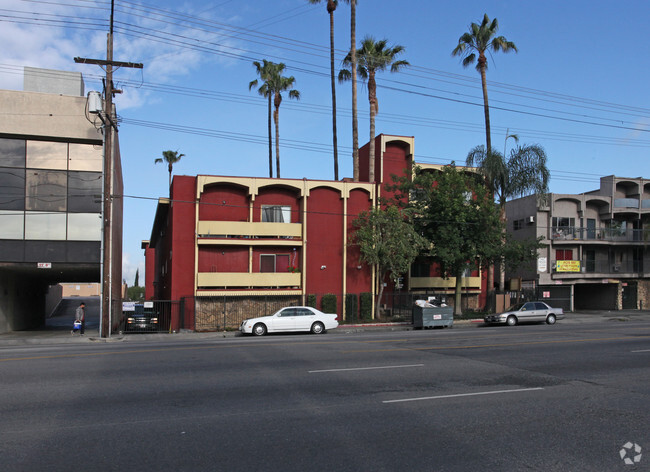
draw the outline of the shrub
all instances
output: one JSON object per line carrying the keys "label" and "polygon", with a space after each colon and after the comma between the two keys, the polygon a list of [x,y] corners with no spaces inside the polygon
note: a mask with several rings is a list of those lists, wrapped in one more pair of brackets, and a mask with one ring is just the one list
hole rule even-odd
{"label": "shrub", "polygon": [[325,313],[337,313],[337,299],[336,295],[332,294],[324,294],[321,299],[321,311]]}
{"label": "shrub", "polygon": [[365,292],[360,294],[360,315],[361,319],[366,320],[370,320],[372,317],[372,294],[369,292]]}
{"label": "shrub", "polygon": [[317,296],[314,294],[308,294],[307,296],[306,305],[310,307],[316,308],[317,306]]}
{"label": "shrub", "polygon": [[358,303],[356,294],[346,294],[345,299],[346,317],[347,321],[352,322],[356,322],[358,319]]}

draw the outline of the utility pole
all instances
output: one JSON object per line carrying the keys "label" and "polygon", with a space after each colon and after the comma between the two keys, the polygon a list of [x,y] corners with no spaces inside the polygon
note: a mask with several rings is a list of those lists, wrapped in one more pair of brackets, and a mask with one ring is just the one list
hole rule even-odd
{"label": "utility pole", "polygon": [[100,334],[103,338],[110,337],[111,302],[112,282],[111,278],[112,272],[112,222],[111,218],[112,210],[112,197],[111,188],[114,150],[113,137],[118,131],[117,121],[113,115],[113,97],[115,93],[121,93],[121,90],[113,90],[113,67],[143,68],[142,63],[136,63],[113,61],[113,30],[114,0],[111,0],[110,28],[107,37],[107,56],[106,60],[91,59],[75,57],[75,62],[105,66],[106,77],[105,82],[105,97],[103,109],[103,113],[100,117],[104,124],[104,151],[103,174],[104,181],[103,190],[103,233],[102,256],[102,296]]}

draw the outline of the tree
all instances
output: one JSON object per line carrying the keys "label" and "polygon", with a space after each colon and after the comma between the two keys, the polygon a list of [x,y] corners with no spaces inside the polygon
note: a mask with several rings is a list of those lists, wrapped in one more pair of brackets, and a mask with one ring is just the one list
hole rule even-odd
{"label": "tree", "polygon": [[[498,203],[502,224],[506,222],[505,206],[508,199],[532,194],[536,195],[540,203],[544,202],[549,190],[550,172],[547,167],[547,158],[544,148],[538,145],[518,145],[510,151],[510,157],[506,160],[503,155],[494,149],[491,153],[487,153],[484,146],[480,145],[472,149],[467,156],[466,165],[472,167],[477,166]],[[502,292],[505,288],[505,264],[501,263],[500,268],[500,275],[499,286]]]}
{"label": "tree", "polygon": [[452,51],[452,56],[459,56],[463,57],[462,64],[465,68],[477,61],[476,69],[481,76],[484,104],[484,109],[486,133],[486,149],[491,150],[490,124],[488,98],[486,81],[487,61],[485,52],[491,50],[495,53],[501,51],[505,53],[512,51],[518,52],[516,45],[502,36],[496,36],[498,29],[498,22],[496,18],[491,23],[489,17],[485,14],[481,24],[471,23],[469,31],[460,36],[458,44]]}
{"label": "tree", "polygon": [[501,249],[501,241],[502,227],[498,210],[488,190],[476,175],[469,175],[458,170],[453,166],[447,166],[441,172],[433,174],[416,167],[413,179],[406,177],[397,180],[397,197],[401,204],[412,211],[416,230],[427,240],[429,245],[426,255],[439,264],[444,277],[455,277],[455,292],[454,315],[461,315],[462,278],[466,269],[470,268],[477,263],[495,258]]}
{"label": "tree", "polygon": [[[269,162],[269,177],[273,178],[272,135],[272,102],[273,92],[270,88],[268,83],[270,79],[274,75],[278,65],[264,59],[262,65],[257,61],[253,62],[253,64],[256,68],[257,73],[263,82],[258,89],[258,93],[262,96],[268,99],[268,140]],[[256,79],[249,83],[249,90],[258,86],[258,80]]]}
{"label": "tree", "polygon": [[136,272],[134,282],[134,286],[139,286],[139,269],[136,269]]}
{"label": "tree", "polygon": [[171,185],[173,166],[175,164],[181,160],[181,158],[185,156],[184,154],[180,154],[176,151],[167,150],[162,152],[163,158],[155,158],[155,164],[160,163],[167,163],[168,165],[169,179],[170,197],[171,199]]}
{"label": "tree", "polygon": [[[376,73],[383,71],[390,67],[390,71],[394,73],[406,66],[410,65],[408,61],[395,59],[404,51],[404,47],[399,45],[388,47],[386,39],[377,41],[371,36],[366,36],[363,40],[360,47],[356,52],[358,74],[367,82],[370,111],[369,172],[369,181],[374,183],[375,177],[374,167],[375,147],[375,117],[378,112]],[[342,69],[339,74],[339,81],[343,82],[351,79],[352,56],[350,52],[343,60],[343,64],[346,69]]]}
{"label": "tree", "polygon": [[338,160],[337,137],[336,108],[336,91],[335,68],[334,27],[334,13],[338,5],[338,0],[307,0],[312,4],[326,3],[327,11],[329,15],[330,31],[330,61],[331,83],[332,107],[333,140],[334,173],[334,180],[338,180]]}
{"label": "tree", "polygon": [[359,246],[362,261],[372,266],[377,266],[378,277],[380,286],[375,305],[377,316],[379,315],[379,307],[384,288],[383,281],[389,276],[396,284],[400,276],[407,273],[412,263],[425,246],[426,240],[416,232],[413,226],[403,212],[395,206],[389,206],[384,209],[376,207],[367,212],[363,211],[354,222],[356,230],[352,235],[352,240]]}
{"label": "tree", "polygon": [[279,136],[279,110],[282,99],[282,92],[288,91],[289,98],[300,99],[300,92],[297,90],[292,90],[296,79],[292,76],[288,77],[281,76],[286,66],[284,63],[274,64],[271,70],[271,74],[267,81],[268,90],[273,93],[273,97],[274,109],[273,116],[275,127],[276,166],[276,177],[280,179],[280,159]]}

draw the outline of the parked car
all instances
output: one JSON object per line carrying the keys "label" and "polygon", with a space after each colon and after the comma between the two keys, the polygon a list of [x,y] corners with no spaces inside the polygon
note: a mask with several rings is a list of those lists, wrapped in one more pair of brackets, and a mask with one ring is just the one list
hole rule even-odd
{"label": "parked car", "polygon": [[281,309],[272,315],[248,319],[244,320],[240,326],[240,331],[245,334],[253,334],[259,336],[265,335],[266,333],[303,331],[315,334],[321,334],[338,326],[337,314],[326,314],[314,308],[305,306],[299,306],[297,307],[286,307]]}
{"label": "parked car", "polygon": [[560,320],[564,318],[563,308],[553,308],[544,302],[536,301],[532,301],[514,305],[506,311],[502,313],[486,316],[484,320],[486,324],[506,324],[510,326],[514,326],[520,322],[545,322],[550,325],[554,324],[556,320]]}
{"label": "parked car", "polygon": [[152,332],[160,331],[159,318],[158,313],[156,313],[153,307],[146,304],[134,304],[133,311],[125,312],[126,318],[126,322],[125,331]]}

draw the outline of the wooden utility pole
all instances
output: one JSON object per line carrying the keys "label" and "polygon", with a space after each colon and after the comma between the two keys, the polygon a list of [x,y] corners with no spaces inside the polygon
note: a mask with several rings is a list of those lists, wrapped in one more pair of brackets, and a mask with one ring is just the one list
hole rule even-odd
{"label": "wooden utility pole", "polygon": [[103,174],[104,181],[103,190],[103,233],[102,256],[102,294],[101,315],[100,336],[104,338],[110,337],[111,302],[112,284],[111,276],[112,272],[112,194],[111,190],[112,180],[114,150],[113,137],[118,131],[117,121],[113,115],[113,95],[120,92],[113,89],[113,67],[143,68],[142,63],[133,63],[113,61],[113,30],[114,0],[111,3],[110,28],[107,37],[107,60],[102,60],[74,57],[76,63],[94,64],[104,66],[106,71],[105,88],[105,95],[102,120],[104,124],[104,151]]}

